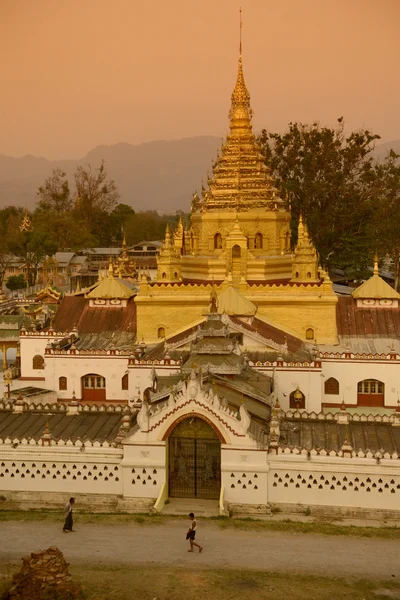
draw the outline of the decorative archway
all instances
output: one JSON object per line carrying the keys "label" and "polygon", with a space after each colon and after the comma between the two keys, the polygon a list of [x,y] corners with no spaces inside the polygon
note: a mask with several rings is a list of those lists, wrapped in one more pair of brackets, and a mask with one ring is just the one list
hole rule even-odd
{"label": "decorative archway", "polygon": [[219,232],[214,235],[214,249],[222,249],[222,236]]}
{"label": "decorative archway", "polygon": [[175,497],[219,499],[220,494],[221,478],[221,435],[209,420],[192,414],[181,418],[170,427],[165,436],[168,437],[169,467],[169,497]]}
{"label": "decorative archway", "polygon": [[236,259],[241,258],[241,247],[237,244],[235,244],[232,248],[232,259]]}

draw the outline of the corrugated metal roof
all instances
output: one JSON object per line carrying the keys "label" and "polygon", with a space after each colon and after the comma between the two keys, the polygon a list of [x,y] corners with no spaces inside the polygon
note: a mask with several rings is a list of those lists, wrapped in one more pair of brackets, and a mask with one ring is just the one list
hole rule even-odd
{"label": "corrugated metal roof", "polygon": [[367,337],[398,338],[400,331],[400,308],[391,308],[357,307],[356,302],[353,298],[343,297],[339,297],[336,309],[338,335],[342,337],[354,337],[363,338]]}
{"label": "corrugated metal roof", "polygon": [[314,448],[337,452],[340,450],[346,439],[355,451],[369,451],[373,452],[382,451],[391,453],[396,452],[400,453],[400,427],[393,427],[391,423],[365,422],[351,422],[347,425],[339,424],[335,421],[311,419],[293,419],[283,418],[281,424],[281,434],[279,443],[280,447],[296,447],[310,450]]}
{"label": "corrugated metal roof", "polygon": [[47,423],[53,439],[57,441],[61,439],[75,441],[79,439],[83,442],[86,440],[104,442],[113,442],[117,436],[122,420],[122,414],[102,413],[93,414],[87,413],[69,416],[64,413],[56,414],[28,412],[16,414],[5,411],[0,411],[0,438],[6,438],[31,439],[40,440]]}
{"label": "corrugated metal roof", "polygon": [[61,303],[54,318],[53,327],[56,331],[67,332],[75,325],[77,327],[79,334],[88,333],[100,333],[110,331],[124,331],[134,333],[136,332],[136,306],[133,298],[129,299],[126,307],[89,307],[89,301],[81,295],[79,296],[66,296]]}

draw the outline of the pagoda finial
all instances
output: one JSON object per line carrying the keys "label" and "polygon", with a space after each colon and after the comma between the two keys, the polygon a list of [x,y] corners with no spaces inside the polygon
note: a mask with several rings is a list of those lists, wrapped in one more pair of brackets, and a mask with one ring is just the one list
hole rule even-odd
{"label": "pagoda finial", "polygon": [[377,254],[375,254],[374,259],[374,265],[373,274],[375,275],[379,275],[378,261],[378,257]]}
{"label": "pagoda finial", "polygon": [[300,212],[298,227],[298,239],[300,239],[304,237],[304,227],[302,213]]}
{"label": "pagoda finial", "polygon": [[243,121],[248,121],[246,128],[250,128],[250,119],[252,115],[250,105],[250,96],[244,80],[242,60],[242,28],[241,7],[239,12],[240,16],[240,29],[239,50],[238,69],[238,73],[235,87],[231,97],[231,108],[230,112],[231,128],[237,120],[241,121],[240,126],[242,129],[244,125]]}
{"label": "pagoda finial", "polygon": [[165,245],[168,246],[170,245],[170,233],[169,226],[168,222],[166,226],[165,239]]}
{"label": "pagoda finial", "polygon": [[239,10],[240,20],[240,34],[239,38],[240,40],[239,47],[239,51],[240,57],[242,54],[242,9],[240,6]]}

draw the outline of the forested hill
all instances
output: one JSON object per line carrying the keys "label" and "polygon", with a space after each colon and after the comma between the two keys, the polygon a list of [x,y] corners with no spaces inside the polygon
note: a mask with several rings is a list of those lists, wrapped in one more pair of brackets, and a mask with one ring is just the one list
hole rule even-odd
{"label": "forested hill", "polygon": [[156,141],[138,145],[121,143],[110,146],[99,146],[90,151],[86,156],[78,160],[64,160],[50,161],[42,157],[27,156],[15,158],[0,155],[0,208],[11,205],[22,206],[33,210],[36,200],[36,190],[57,166],[61,168],[71,180],[77,165],[98,167],[104,158],[108,177],[114,179],[121,196],[120,202],[131,205],[136,211],[145,210],[157,210],[167,213],[173,213],[179,209],[189,211],[193,191],[201,189],[201,181],[211,169],[211,162],[221,144],[221,138],[210,136],[203,136],[170,141]]}
{"label": "forested hill", "polygon": [[[220,138],[211,136],[202,136],[170,141],[156,141],[138,145],[121,143],[110,146],[98,146],[81,159],[52,161],[42,157],[27,156],[15,158],[0,155],[0,208],[11,205],[20,206],[32,209],[36,201],[36,190],[51,173],[53,168],[59,167],[64,170],[71,179],[75,170],[78,165],[98,167],[103,158],[106,162],[106,169],[109,176],[114,179],[121,195],[120,202],[131,205],[136,211],[145,210],[157,210],[168,213],[173,213],[179,209],[188,211],[194,190],[200,190],[202,178],[206,179],[207,171],[211,171],[211,162],[221,144]],[[375,150],[376,157],[382,159],[391,147],[400,154],[400,139],[389,143],[378,145]]]}

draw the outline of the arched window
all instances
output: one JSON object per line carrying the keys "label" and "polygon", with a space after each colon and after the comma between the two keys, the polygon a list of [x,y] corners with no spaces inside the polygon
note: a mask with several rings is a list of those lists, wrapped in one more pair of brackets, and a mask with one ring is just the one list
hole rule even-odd
{"label": "arched window", "polygon": [[63,391],[67,390],[67,378],[63,376],[61,377],[59,377],[59,390],[63,390]]}
{"label": "arched window", "polygon": [[306,277],[307,275],[307,278],[311,279],[311,272],[307,272]]}
{"label": "arched window", "polygon": [[33,358],[33,369],[37,370],[40,369],[44,369],[44,360],[43,356],[39,355],[35,355]]}
{"label": "arched window", "polygon": [[240,246],[236,244],[236,245],[233,246],[232,251],[232,258],[240,258],[241,256],[241,250]]}
{"label": "arched window", "polygon": [[214,249],[222,249],[222,237],[220,233],[216,233],[214,236]]}
{"label": "arched window", "polygon": [[304,409],[305,407],[305,396],[298,387],[290,394],[290,408],[299,409]]}
{"label": "arched window", "polygon": [[163,327],[159,327],[157,333],[158,338],[165,338],[165,328]]}
{"label": "arched window", "polygon": [[261,233],[257,233],[255,237],[255,249],[262,249],[263,247],[263,236]]}
{"label": "arched window", "polygon": [[122,386],[122,390],[127,390],[129,389],[128,384],[128,374],[126,373],[122,378],[121,382]]}
{"label": "arched window", "polygon": [[362,406],[384,406],[384,389],[385,387],[383,382],[373,379],[368,379],[358,382],[357,393],[357,405]]}
{"label": "arched window", "polygon": [[166,279],[167,277],[167,275],[164,271],[162,274],[162,279]]}
{"label": "arched window", "polygon": [[314,330],[311,328],[307,328],[306,330],[306,334],[305,336],[307,340],[313,340],[314,338]]}
{"label": "arched window", "polygon": [[296,271],[295,276],[297,278],[299,278],[299,272]]}
{"label": "arched window", "polygon": [[325,382],[325,387],[324,385],[325,390],[325,394],[336,395],[340,394],[339,393],[339,382],[335,378],[329,377]]}
{"label": "arched window", "polygon": [[177,279],[178,279],[178,273],[176,272],[174,272],[174,278]]}
{"label": "arched window", "polygon": [[85,375],[81,378],[82,384],[82,401],[106,401],[106,382],[105,378],[97,374],[92,374]]}

